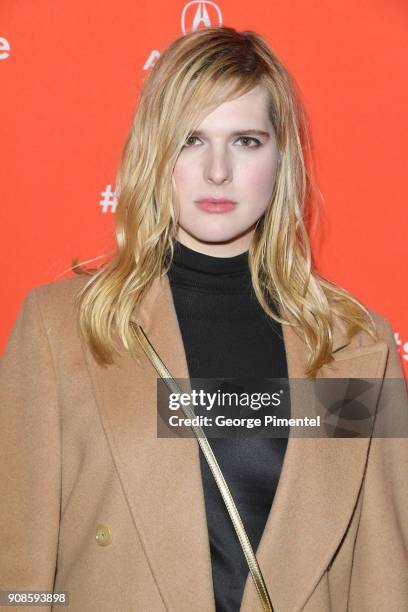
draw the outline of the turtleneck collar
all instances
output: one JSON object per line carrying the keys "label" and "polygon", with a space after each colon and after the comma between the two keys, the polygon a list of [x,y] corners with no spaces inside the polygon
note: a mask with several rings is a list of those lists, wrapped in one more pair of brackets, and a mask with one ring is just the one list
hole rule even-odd
{"label": "turtleneck collar", "polygon": [[228,257],[211,256],[194,250],[175,240],[175,246],[173,260],[168,273],[170,282],[177,285],[187,286],[205,291],[232,292],[247,292],[251,287],[251,277],[248,260],[248,250],[236,256]]}

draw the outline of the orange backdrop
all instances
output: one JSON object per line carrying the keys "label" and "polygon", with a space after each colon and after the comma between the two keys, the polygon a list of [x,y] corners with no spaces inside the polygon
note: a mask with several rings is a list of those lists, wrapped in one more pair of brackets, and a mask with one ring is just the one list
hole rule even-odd
{"label": "orange backdrop", "polygon": [[114,185],[119,156],[134,112],[136,96],[142,81],[166,44],[186,31],[220,23],[242,29],[252,29],[262,33],[298,82],[311,123],[318,184],[324,199],[323,240],[313,240],[318,268],[324,275],[343,286],[391,322],[404,364],[408,370],[408,326],[406,316],[406,276],[407,252],[406,199],[408,112],[408,5],[406,0],[222,0],[204,2],[177,0],[118,0],[114,3],[88,0],[22,2],[17,0],[2,0],[0,11],[1,196],[3,268],[0,350],[3,348],[25,293],[34,286],[66,277],[72,258],[86,260],[113,249]]}

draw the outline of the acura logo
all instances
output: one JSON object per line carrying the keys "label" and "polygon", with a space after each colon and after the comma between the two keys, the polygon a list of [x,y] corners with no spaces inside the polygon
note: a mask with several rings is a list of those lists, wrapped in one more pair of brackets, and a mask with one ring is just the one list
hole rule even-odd
{"label": "acura logo", "polygon": [[183,34],[200,29],[200,27],[222,26],[222,15],[218,5],[209,0],[199,1],[201,0],[192,0],[185,5],[181,16],[181,27]]}

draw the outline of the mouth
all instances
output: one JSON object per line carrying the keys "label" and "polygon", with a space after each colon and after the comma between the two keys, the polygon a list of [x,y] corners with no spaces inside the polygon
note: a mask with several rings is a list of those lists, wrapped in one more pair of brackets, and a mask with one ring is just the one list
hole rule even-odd
{"label": "mouth", "polygon": [[237,204],[237,202],[223,198],[204,198],[196,201],[198,206],[201,210],[212,213],[223,213],[228,212],[234,209]]}

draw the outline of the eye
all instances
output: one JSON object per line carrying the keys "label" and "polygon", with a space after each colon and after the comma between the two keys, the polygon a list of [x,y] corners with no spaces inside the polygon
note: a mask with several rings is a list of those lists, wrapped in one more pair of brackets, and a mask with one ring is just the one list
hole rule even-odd
{"label": "eye", "polygon": [[185,141],[184,147],[191,147],[192,145],[190,141],[198,140],[198,137],[196,136],[191,135],[187,137]]}
{"label": "eye", "polygon": [[[262,143],[256,138],[247,136],[241,136],[237,139],[243,141],[245,147],[250,148],[255,148],[259,147]],[[248,142],[252,142],[255,143],[251,146],[247,144]]]}
{"label": "eye", "polygon": [[[261,141],[255,137],[245,136],[240,136],[237,140],[242,142],[243,146],[246,148],[256,148],[262,145]],[[186,138],[183,148],[190,148],[194,146],[196,140],[200,140],[197,136],[191,135]]]}

